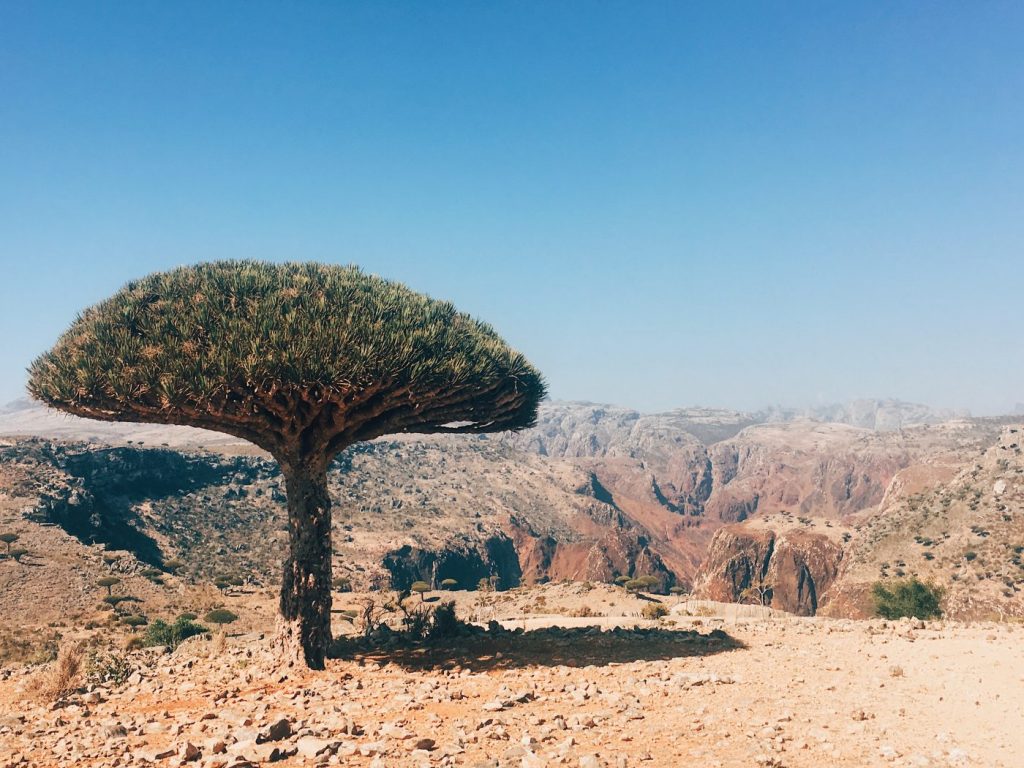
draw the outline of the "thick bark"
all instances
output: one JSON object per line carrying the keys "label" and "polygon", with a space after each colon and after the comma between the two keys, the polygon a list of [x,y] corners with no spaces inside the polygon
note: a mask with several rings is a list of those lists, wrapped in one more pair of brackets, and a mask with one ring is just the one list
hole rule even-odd
{"label": "thick bark", "polygon": [[283,467],[287,488],[290,553],[285,561],[279,609],[283,620],[282,639],[286,653],[296,654],[312,669],[323,669],[326,652],[331,639],[331,560],[332,556],[330,500],[327,489],[325,468],[304,466]]}

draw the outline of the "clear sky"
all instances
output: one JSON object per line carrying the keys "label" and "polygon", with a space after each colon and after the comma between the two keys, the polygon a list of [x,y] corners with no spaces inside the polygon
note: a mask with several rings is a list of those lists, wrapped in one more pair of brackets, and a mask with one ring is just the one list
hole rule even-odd
{"label": "clear sky", "polygon": [[1006,411],[1024,399],[1024,8],[1021,2],[372,2],[75,2],[0,2],[0,403],[23,395],[24,369],[76,315],[133,277],[183,263],[242,257],[350,262],[455,303],[490,322],[546,372],[552,395],[657,409],[696,404],[744,408],[887,396],[986,413]]}

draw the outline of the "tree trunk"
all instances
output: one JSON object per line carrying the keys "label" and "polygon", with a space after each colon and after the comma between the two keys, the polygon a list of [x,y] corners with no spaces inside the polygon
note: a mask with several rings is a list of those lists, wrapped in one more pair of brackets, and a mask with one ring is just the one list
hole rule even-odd
{"label": "tree trunk", "polygon": [[285,561],[280,601],[280,612],[283,620],[282,639],[285,652],[302,660],[310,669],[323,669],[327,649],[331,639],[331,564],[332,557],[330,500],[327,489],[326,468],[305,467],[283,467],[287,487],[288,521],[290,552]]}

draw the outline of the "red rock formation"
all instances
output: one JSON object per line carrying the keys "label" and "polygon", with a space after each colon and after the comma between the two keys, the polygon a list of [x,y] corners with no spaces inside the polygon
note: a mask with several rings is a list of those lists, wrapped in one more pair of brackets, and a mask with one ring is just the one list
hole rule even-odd
{"label": "red rock formation", "polygon": [[744,594],[749,588],[764,589],[766,605],[800,615],[815,615],[825,592],[835,579],[842,556],[841,546],[824,535],[792,530],[781,533],[739,525],[730,525],[718,531],[711,544],[708,554],[695,579],[695,594],[700,598],[729,602],[750,601],[758,599]]}

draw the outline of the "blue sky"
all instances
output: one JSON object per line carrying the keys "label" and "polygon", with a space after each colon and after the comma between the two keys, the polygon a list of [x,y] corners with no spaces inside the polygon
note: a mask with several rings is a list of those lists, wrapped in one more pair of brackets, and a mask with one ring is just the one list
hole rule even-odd
{"label": "blue sky", "polygon": [[1010,410],[1024,396],[1024,5],[1015,2],[457,3],[133,2],[3,3],[0,18],[0,403],[22,395],[25,367],[83,309],[133,277],[175,265],[219,258],[311,259],[355,264],[457,304],[490,322],[546,372],[554,397],[615,402],[648,410],[696,404],[744,408],[888,396],[987,413]]}

